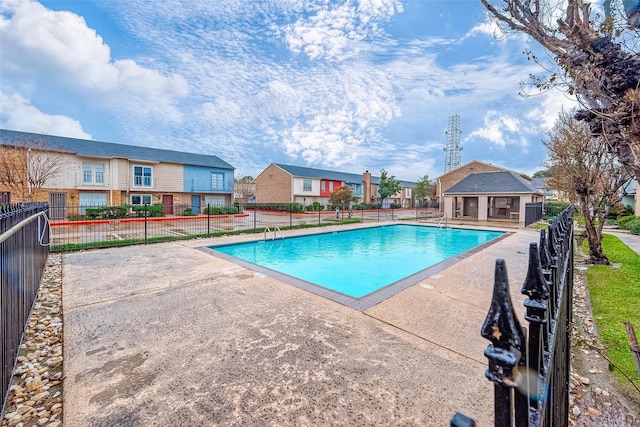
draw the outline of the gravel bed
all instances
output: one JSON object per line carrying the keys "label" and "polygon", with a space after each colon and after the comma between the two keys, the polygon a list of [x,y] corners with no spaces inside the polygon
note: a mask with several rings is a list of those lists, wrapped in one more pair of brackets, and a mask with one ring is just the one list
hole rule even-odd
{"label": "gravel bed", "polygon": [[63,405],[63,333],[61,255],[52,253],[48,259],[38,296],[31,313],[23,339],[1,426],[24,427],[39,426],[58,427],[62,426]]}

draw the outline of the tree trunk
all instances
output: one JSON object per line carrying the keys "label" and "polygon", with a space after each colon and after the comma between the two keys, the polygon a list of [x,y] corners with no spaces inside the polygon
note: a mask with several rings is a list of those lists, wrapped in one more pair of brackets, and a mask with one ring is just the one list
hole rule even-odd
{"label": "tree trunk", "polygon": [[593,264],[604,265],[609,265],[610,263],[608,259],[604,254],[602,248],[602,223],[598,226],[595,225],[595,213],[590,213],[587,200],[581,200],[581,207],[580,209],[585,221],[585,232],[589,248],[589,262]]}

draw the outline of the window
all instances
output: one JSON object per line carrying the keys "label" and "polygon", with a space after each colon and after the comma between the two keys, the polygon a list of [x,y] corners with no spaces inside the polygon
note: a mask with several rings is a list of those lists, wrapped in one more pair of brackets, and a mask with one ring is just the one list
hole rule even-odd
{"label": "window", "polygon": [[411,188],[407,188],[405,189],[406,193],[406,198],[411,198],[412,190]]}
{"label": "window", "polygon": [[99,184],[103,184],[104,182],[104,165],[102,164],[95,164],[95,183]]}
{"label": "window", "polygon": [[133,169],[134,180],[133,181],[133,185],[139,187],[152,187],[152,167],[144,166],[134,166]]}
{"label": "window", "polygon": [[104,163],[92,163],[86,162],[82,164],[83,174],[83,184],[104,184]]}
{"label": "window", "polygon": [[307,179],[303,180],[303,191],[312,191],[312,182],[310,179]]}
{"label": "window", "polygon": [[321,192],[326,192],[326,181],[321,181]]}
{"label": "window", "polygon": [[225,196],[205,196],[205,205],[211,207],[223,207],[226,205],[225,200]]}
{"label": "window", "polygon": [[89,163],[83,163],[83,183],[92,183],[93,179],[92,178],[92,165]]}
{"label": "window", "polygon": [[80,214],[86,214],[86,208],[95,208],[107,205],[107,194],[103,193],[84,193],[80,192],[79,195]]}
{"label": "window", "polygon": [[224,190],[224,173],[212,172],[211,175],[211,189],[214,190]]}
{"label": "window", "polygon": [[334,190],[334,183],[335,182],[331,181],[329,183],[329,192],[333,192]]}
{"label": "window", "polygon": [[135,195],[131,195],[131,205],[133,206],[150,205],[152,204],[152,195],[148,194],[133,194]]}

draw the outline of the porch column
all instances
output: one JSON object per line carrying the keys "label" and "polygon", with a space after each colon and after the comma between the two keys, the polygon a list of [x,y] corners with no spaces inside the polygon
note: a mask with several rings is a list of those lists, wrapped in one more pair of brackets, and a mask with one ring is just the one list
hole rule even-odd
{"label": "porch column", "polygon": [[441,208],[444,208],[444,212],[447,217],[448,218],[452,218],[453,216],[455,197],[451,196],[446,196],[446,194],[443,198],[443,203],[441,203]]}
{"label": "porch column", "polygon": [[519,223],[524,224],[525,220],[526,210],[526,204],[530,202],[534,202],[537,200],[534,195],[531,195],[527,196],[520,196],[519,217]]}
{"label": "porch column", "polygon": [[478,196],[478,220],[481,221],[487,221],[488,217],[488,196]]}

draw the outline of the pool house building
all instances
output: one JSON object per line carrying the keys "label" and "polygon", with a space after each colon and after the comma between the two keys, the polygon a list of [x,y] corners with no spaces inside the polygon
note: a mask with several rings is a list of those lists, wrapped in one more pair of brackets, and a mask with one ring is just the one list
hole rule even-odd
{"label": "pool house building", "polygon": [[518,174],[510,171],[475,172],[470,174],[443,192],[444,203],[443,210],[448,217],[484,221],[509,221],[524,224],[525,220],[525,212],[527,204],[542,202],[544,195],[539,191],[531,186],[530,182]]}

